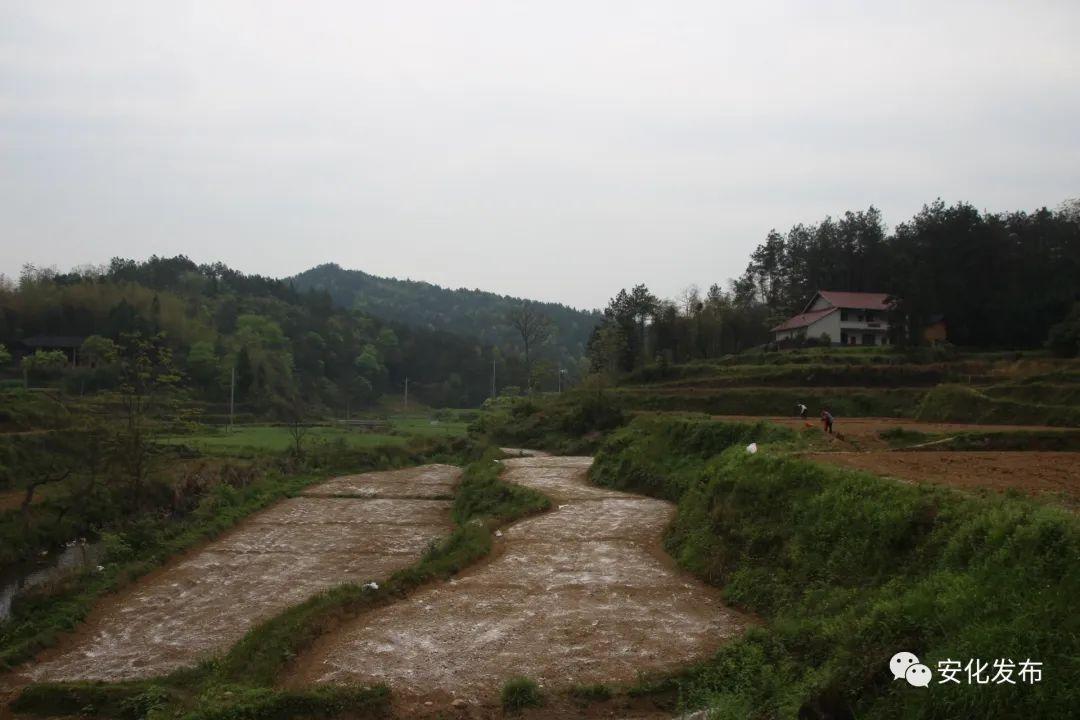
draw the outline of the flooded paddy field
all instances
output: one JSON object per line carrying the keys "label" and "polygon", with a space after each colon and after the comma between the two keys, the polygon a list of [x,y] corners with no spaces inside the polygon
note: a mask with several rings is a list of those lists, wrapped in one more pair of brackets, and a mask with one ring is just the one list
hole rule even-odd
{"label": "flooded paddy field", "polygon": [[585,477],[591,458],[525,457],[507,460],[503,479],[535,489],[551,497],[557,509],[513,525],[498,537],[496,552],[488,562],[448,582],[421,591],[406,600],[369,612],[322,639],[296,662],[287,684],[301,686],[316,683],[385,683],[391,687],[402,716],[445,710],[451,701],[494,703],[504,680],[520,674],[536,679],[542,686],[563,688],[584,683],[632,683],[641,673],[668,670],[706,656],[747,627],[747,618],[724,606],[719,592],[675,568],[658,543],[675,507],[662,501],[590,486]]}
{"label": "flooded paddy field", "polygon": [[227,649],[256,624],[328,588],[343,583],[379,580],[417,560],[432,539],[450,533],[450,497],[461,472],[456,466],[430,465],[410,469],[337,478],[308,490],[303,496],[285,500],[247,519],[219,539],[172,561],[119,593],[102,599],[77,632],[18,674],[34,682],[70,680],[123,680],[165,674]]}

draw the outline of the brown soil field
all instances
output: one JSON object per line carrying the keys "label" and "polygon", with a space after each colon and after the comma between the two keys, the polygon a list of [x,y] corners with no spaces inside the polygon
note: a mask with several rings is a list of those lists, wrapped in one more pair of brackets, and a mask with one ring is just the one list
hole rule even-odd
{"label": "brown soil field", "polygon": [[965,489],[1016,490],[1030,494],[1061,493],[1069,504],[1080,503],[1080,453],[1060,452],[912,452],[873,451],[869,452],[844,452],[810,453],[804,456],[817,461],[826,462],[897,478],[906,481],[943,484]]}
{"label": "brown soil field", "polygon": [[121,592],[103,599],[77,631],[17,675],[30,681],[93,680],[115,681],[165,674],[229,648],[255,624],[330,587],[347,582],[381,581],[395,570],[416,562],[432,539],[451,532],[450,501],[430,498],[450,496],[461,472],[457,467],[431,465],[405,470],[337,478],[309,490],[305,495],[283,501],[245,520],[221,538],[172,561]]}
{"label": "brown soil field", "polygon": [[[522,457],[505,460],[504,479],[539,490],[553,499],[557,509],[513,525],[499,536],[493,558],[450,581],[422,590],[401,602],[367,613],[322,639],[296,662],[287,684],[294,686],[316,683],[386,683],[392,690],[400,717],[459,715],[451,702],[467,703],[468,717],[499,717],[498,697],[503,681],[520,674],[534,679],[547,691],[564,690],[577,683],[633,683],[641,673],[662,672],[707,656],[746,627],[750,620],[723,605],[719,591],[678,570],[659,545],[662,534],[675,509],[667,502],[590,486],[585,477],[591,458]],[[548,705],[538,717],[570,717],[567,710]],[[642,709],[620,708],[625,717],[656,716]]]}

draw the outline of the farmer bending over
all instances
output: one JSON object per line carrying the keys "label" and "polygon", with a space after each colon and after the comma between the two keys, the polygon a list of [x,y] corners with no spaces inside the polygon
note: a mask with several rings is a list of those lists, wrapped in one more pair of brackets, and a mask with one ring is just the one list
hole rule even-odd
{"label": "farmer bending over", "polygon": [[821,417],[823,424],[823,430],[832,435],[834,418],[828,410],[827,408],[822,411]]}

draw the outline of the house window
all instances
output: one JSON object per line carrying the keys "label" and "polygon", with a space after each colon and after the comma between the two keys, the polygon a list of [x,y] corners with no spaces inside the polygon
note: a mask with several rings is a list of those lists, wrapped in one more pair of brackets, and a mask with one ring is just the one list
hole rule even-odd
{"label": "house window", "polygon": [[843,309],[841,311],[841,318],[840,316],[841,321],[847,321],[848,319],[848,315],[847,310]]}

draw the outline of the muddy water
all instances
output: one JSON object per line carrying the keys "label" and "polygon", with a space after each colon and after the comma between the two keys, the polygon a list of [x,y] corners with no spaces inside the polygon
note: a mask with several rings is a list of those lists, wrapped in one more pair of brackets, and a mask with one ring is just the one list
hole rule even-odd
{"label": "muddy water", "polygon": [[62,549],[35,562],[30,562],[17,565],[0,574],[0,622],[7,620],[10,615],[13,603],[21,596],[37,590],[46,590],[80,573],[95,568],[104,554],[104,548],[100,542],[88,542],[82,541],[70,543]]}
{"label": "muddy water", "polygon": [[442,499],[451,495],[460,471],[453,466],[433,465],[385,473],[373,473],[335,479],[307,491],[303,496],[285,500],[247,520],[224,537],[142,579],[126,592],[103,600],[77,634],[41,662],[22,671],[24,676],[35,681],[80,680],[119,680],[159,675],[194,663],[231,646],[253,625],[335,584],[383,579],[395,570],[415,562],[432,539],[450,532],[450,501]]}
{"label": "muddy water", "polygon": [[415,701],[429,698],[441,705],[453,697],[489,702],[509,676],[526,675],[545,685],[634,681],[639,673],[667,669],[704,657],[745,627],[745,619],[722,605],[718,592],[673,568],[658,542],[674,510],[669,503],[589,486],[585,477],[590,458],[523,457],[507,460],[504,479],[540,490],[559,504],[556,510],[514,525],[502,535],[494,560],[445,584],[418,593],[407,600],[369,613],[324,639],[299,661],[289,684],[320,682],[387,683],[395,693]]}

